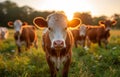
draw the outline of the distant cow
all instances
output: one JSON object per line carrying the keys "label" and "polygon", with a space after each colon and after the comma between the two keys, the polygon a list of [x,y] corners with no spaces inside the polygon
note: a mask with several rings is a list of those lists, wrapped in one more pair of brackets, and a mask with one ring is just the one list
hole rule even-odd
{"label": "distant cow", "polygon": [[104,20],[106,21],[99,21],[100,26],[94,26],[86,25],[90,27],[88,27],[87,36],[87,44],[89,47],[91,42],[94,43],[98,43],[99,45],[100,46],[101,46],[101,42],[103,42],[104,43],[106,48],[107,48],[108,40],[108,39],[110,36],[110,30],[113,24],[114,25],[115,25],[117,21],[113,20],[114,21],[108,20]]}
{"label": "distant cow", "polygon": [[35,27],[27,24],[28,23],[24,23],[20,20],[16,20],[13,22],[9,21],[8,24],[8,26],[12,27],[13,25],[15,30],[14,37],[15,41],[18,48],[18,52],[21,52],[21,47],[23,44],[26,45],[26,50],[30,48],[30,45],[31,47],[33,43],[35,47],[38,48],[38,43],[36,31]]}
{"label": "distant cow", "polygon": [[9,33],[7,28],[5,27],[0,27],[0,38],[1,40],[6,39],[7,39],[8,35],[8,33]]}
{"label": "distant cow", "polygon": [[51,77],[56,77],[57,71],[58,71],[61,64],[63,63],[63,66],[62,77],[66,77],[68,76],[68,72],[71,61],[72,51],[72,47],[74,43],[74,41],[71,31],[67,28],[70,27],[75,27],[80,24],[80,20],[78,19],[73,19],[72,21],[68,21],[66,16],[64,14],[60,13],[54,13],[50,15],[49,15],[46,20],[44,18],[40,17],[36,17],[33,21],[34,24],[38,27],[43,28],[47,28],[44,32],[42,38],[42,46],[44,50],[46,55],[46,59],[50,69],[51,75]]}
{"label": "distant cow", "polygon": [[74,42],[76,49],[78,46],[79,43],[82,47],[85,47],[85,43],[87,30],[88,29],[86,25],[83,24],[78,27],[78,28],[71,30],[74,38]]}

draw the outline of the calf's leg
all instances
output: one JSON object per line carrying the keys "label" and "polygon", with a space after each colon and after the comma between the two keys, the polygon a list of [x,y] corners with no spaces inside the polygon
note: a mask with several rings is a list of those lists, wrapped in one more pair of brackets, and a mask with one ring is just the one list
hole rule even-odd
{"label": "calf's leg", "polygon": [[21,53],[21,47],[20,46],[16,47],[18,48],[18,53]]}
{"label": "calf's leg", "polygon": [[36,39],[34,43],[34,46],[37,50],[38,48],[38,40]]}
{"label": "calf's leg", "polygon": [[68,71],[70,66],[71,60],[71,56],[72,55],[68,56],[67,60],[64,64],[63,70],[62,73],[62,77],[68,77]]}
{"label": "calf's leg", "polygon": [[54,64],[50,59],[50,57],[46,57],[48,65],[50,69],[51,77],[56,77],[57,71],[54,65]]}

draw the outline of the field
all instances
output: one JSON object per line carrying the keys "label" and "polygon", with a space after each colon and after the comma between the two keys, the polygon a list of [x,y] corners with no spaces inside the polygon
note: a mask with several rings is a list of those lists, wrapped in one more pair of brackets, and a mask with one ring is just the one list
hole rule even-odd
{"label": "field", "polygon": [[[73,48],[72,62],[70,68],[69,73],[69,77],[120,77],[120,30],[112,30],[111,33],[111,37],[109,38],[109,42],[108,49],[98,47],[98,45],[96,44],[92,44],[92,46],[89,50],[85,50],[79,46],[79,48]],[[0,41],[0,77],[50,77],[50,74],[48,66],[46,61],[44,52],[41,47],[41,31],[39,30],[37,31],[39,40],[39,47],[37,51],[35,48],[31,48],[29,51],[25,51],[23,46],[22,48],[22,52],[19,56],[17,53],[17,49],[13,38],[13,30],[10,30],[8,39],[6,40]],[[61,71],[63,70],[60,70],[57,77],[61,77]]]}

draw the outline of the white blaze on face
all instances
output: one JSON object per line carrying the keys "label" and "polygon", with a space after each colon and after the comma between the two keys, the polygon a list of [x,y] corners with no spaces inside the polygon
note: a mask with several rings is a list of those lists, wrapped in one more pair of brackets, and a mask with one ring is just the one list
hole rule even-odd
{"label": "white blaze on face", "polygon": [[16,32],[19,31],[19,33],[22,25],[22,22],[20,20],[16,20],[14,23],[14,28]]}
{"label": "white blaze on face", "polygon": [[66,34],[67,22],[67,18],[64,16],[59,14],[55,14],[48,17],[48,23],[49,35],[51,42],[51,48],[55,47],[53,45],[54,41],[59,40],[63,41],[63,47],[66,47],[65,42],[66,36],[67,32]]}
{"label": "white blaze on face", "polygon": [[79,32],[80,36],[85,36],[86,35],[87,27],[83,24],[81,25],[79,30],[81,30]]}

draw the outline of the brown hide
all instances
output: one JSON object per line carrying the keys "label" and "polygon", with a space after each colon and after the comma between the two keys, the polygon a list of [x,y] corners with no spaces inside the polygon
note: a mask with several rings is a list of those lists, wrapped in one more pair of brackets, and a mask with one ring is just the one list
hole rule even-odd
{"label": "brown hide", "polygon": [[58,69],[56,67],[55,69],[54,63],[49,59],[54,56],[54,57],[58,57],[63,58],[61,57],[67,56],[67,60],[68,61],[64,62],[64,65],[62,73],[62,77],[67,77],[68,76],[68,72],[71,61],[72,49],[74,41],[72,34],[70,31],[67,31],[67,37],[65,41],[66,45],[66,48],[64,48],[59,51],[58,51],[53,48],[51,48],[51,42],[49,37],[49,33],[48,30],[45,34],[44,32],[42,39],[44,44],[42,45],[44,46],[42,46],[46,54],[46,58],[51,72],[51,77],[56,77],[56,74]]}
{"label": "brown hide", "polygon": [[78,47],[78,43],[81,41],[84,41],[84,43],[80,45],[83,47],[85,46],[85,40],[86,36],[80,36],[79,31],[80,33],[79,29],[75,29],[70,31],[72,32],[74,39],[74,44],[76,48]]}
{"label": "brown hide", "polygon": [[[34,43],[37,49],[37,36],[36,31],[34,26],[22,26],[21,29],[21,33],[17,32],[14,33],[14,38],[16,42],[17,42],[18,39],[20,39],[20,42],[23,42],[23,40],[26,44],[26,49],[27,49],[31,48],[29,47],[33,45],[31,44]],[[21,52],[20,47],[22,47],[18,45],[18,51]],[[19,37],[20,37],[20,38],[19,38]],[[17,43],[16,43],[16,44],[17,44]]]}
{"label": "brown hide", "polygon": [[107,44],[107,42],[110,35],[109,31],[106,31],[104,26],[92,26],[88,25],[87,38],[87,42],[88,46],[90,46],[90,42],[89,44],[88,41],[92,42],[93,43],[98,43],[99,45],[100,47],[101,45],[102,40],[104,40],[104,42],[103,42],[106,46]]}

